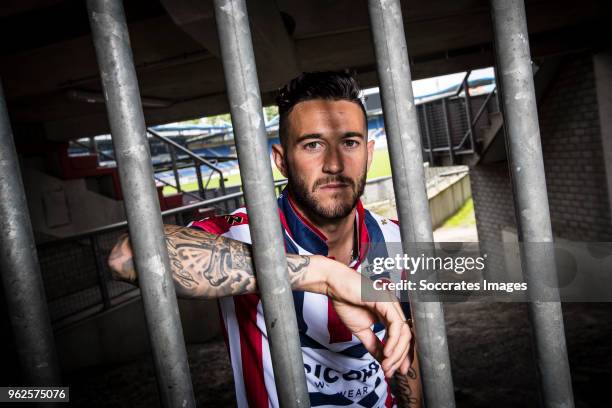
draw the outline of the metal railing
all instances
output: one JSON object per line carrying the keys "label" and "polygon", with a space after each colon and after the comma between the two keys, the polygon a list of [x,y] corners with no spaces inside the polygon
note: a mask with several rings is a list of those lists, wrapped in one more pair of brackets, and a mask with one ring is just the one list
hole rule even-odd
{"label": "metal railing", "polygon": [[[469,77],[472,71],[468,71],[460,84],[452,94],[448,94],[427,101],[417,105],[420,126],[422,137],[423,151],[427,156],[430,163],[434,163],[435,157],[441,154],[450,156],[452,165],[456,162],[456,155],[469,155],[477,152],[477,142],[476,127],[479,122],[485,121],[490,124],[486,112],[498,111],[496,99],[497,93],[496,87],[486,95],[471,96],[469,89]],[[471,112],[475,104],[478,108],[476,115]],[[460,96],[463,91],[464,97]]]}
{"label": "metal railing", "polygon": [[[207,189],[212,178],[212,174],[215,173],[219,175],[219,188],[221,192],[221,195],[225,195],[226,191],[225,184],[225,180],[223,172],[220,168],[211,162],[201,157],[190,150],[170,139],[160,134],[156,131],[148,127],[147,132],[157,139],[165,143],[170,150],[172,169],[174,173],[175,177],[176,188],[178,192],[182,192],[180,185],[180,181],[178,173],[176,150],[182,153],[193,160],[193,165],[195,169],[198,185],[198,189],[201,199],[205,199],[205,192]],[[205,185],[204,185],[201,168],[201,165],[205,165],[212,170]]]}
{"label": "metal railing", "polygon": [[[38,244],[39,261],[48,303],[49,312],[54,328],[64,327],[107,310],[140,295],[140,290],[132,285],[112,279],[107,263],[108,255],[120,236],[127,232],[127,220],[102,227],[89,230],[72,236]],[[198,210],[206,208],[212,209],[209,214],[215,213],[227,209],[237,208],[243,205],[244,192],[240,191],[209,199],[195,202],[191,204],[160,212],[165,224],[185,225],[194,220],[201,218]],[[274,183],[278,195],[288,180],[280,180]]]}

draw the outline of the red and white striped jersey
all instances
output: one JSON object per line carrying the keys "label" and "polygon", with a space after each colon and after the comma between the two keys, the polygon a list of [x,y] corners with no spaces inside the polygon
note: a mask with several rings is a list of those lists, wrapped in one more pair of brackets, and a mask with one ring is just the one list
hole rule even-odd
{"label": "red and white striped jersey", "polygon": [[[295,291],[293,295],[311,407],[357,406],[362,407],[392,407],[395,403],[379,363],[368,353],[360,342],[339,319],[328,297],[316,293]],[[222,323],[229,349],[239,407],[279,407],[261,300],[257,293],[219,299]],[[400,232],[396,223],[365,210],[359,201],[356,213],[356,222],[359,239],[359,254],[352,267],[360,271],[363,260],[394,255],[388,253],[386,242],[400,243]],[[327,255],[326,237],[298,213],[285,191],[278,199],[279,213],[284,234],[286,251],[290,253]],[[229,215],[213,217],[191,223],[190,227],[197,228],[247,243],[251,242],[246,209],[241,208]],[[386,333],[383,324],[376,324],[373,329],[382,341]]]}

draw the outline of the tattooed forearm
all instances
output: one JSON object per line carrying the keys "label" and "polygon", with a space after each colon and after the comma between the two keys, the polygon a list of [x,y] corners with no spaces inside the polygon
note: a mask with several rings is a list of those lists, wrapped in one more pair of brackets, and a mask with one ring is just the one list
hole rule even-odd
{"label": "tattooed forearm", "polygon": [[310,259],[308,256],[294,255],[287,255],[287,261],[289,272],[289,276],[290,282],[293,286],[305,278],[305,271],[310,263]]}
{"label": "tattooed forearm", "polygon": [[414,368],[411,367],[406,375],[398,373],[395,374],[394,379],[395,386],[394,393],[397,399],[398,407],[405,408],[411,408],[420,407],[420,399],[418,393],[418,385],[416,388],[414,384],[418,384],[417,373]]}
{"label": "tattooed forearm", "polygon": [[[250,245],[197,230],[170,225],[166,225],[164,229],[172,273],[177,295],[181,297],[215,298],[255,292],[257,288]],[[136,279],[136,273],[133,266],[131,250],[127,236],[113,249],[108,262],[117,278],[134,282]],[[288,255],[288,270],[291,287],[297,287],[306,275],[310,260],[308,256]]]}

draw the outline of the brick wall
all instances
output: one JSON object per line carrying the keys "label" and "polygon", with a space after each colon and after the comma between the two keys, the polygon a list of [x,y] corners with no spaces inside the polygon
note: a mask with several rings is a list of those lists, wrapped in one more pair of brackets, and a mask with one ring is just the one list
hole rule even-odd
{"label": "brick wall", "polygon": [[559,237],[577,241],[606,241],[612,239],[612,224],[609,210],[605,166],[603,154],[592,55],[583,55],[566,61],[561,65],[559,74],[543,101],[539,114],[541,127],[543,151],[552,221],[554,234]]}
{"label": "brick wall", "polygon": [[[612,222],[609,209],[605,168],[603,156],[592,56],[584,54],[566,57],[559,66],[559,70],[539,104],[539,113],[544,161],[553,232],[556,237],[577,241],[612,241]],[[476,165],[470,172],[479,238],[484,251],[494,254],[501,249],[501,230],[508,227],[515,228],[515,217],[508,168],[506,162],[488,165]]]}

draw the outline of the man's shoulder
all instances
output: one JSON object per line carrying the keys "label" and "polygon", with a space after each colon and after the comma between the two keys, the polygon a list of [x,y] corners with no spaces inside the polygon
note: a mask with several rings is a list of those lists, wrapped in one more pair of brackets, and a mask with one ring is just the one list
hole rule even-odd
{"label": "man's shoulder", "polygon": [[225,214],[208,217],[200,220],[193,221],[187,225],[189,227],[203,230],[207,232],[219,235],[234,235],[234,233],[244,229],[248,230],[248,214],[245,207],[242,207],[229,214]]}

